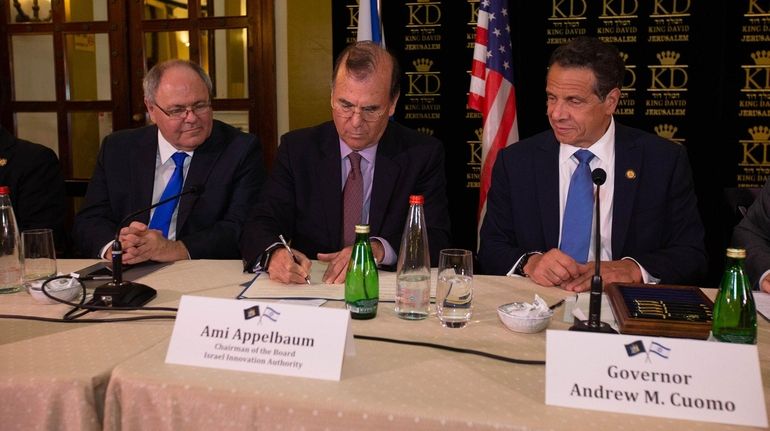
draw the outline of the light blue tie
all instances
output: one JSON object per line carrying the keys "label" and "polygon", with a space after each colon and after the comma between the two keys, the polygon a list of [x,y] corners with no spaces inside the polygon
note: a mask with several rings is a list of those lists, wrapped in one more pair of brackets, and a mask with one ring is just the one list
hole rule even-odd
{"label": "light blue tie", "polygon": [[560,249],[578,262],[584,264],[587,260],[590,242],[592,217],[593,213],[593,186],[589,162],[595,155],[589,151],[581,149],[573,154],[580,162],[571,177],[562,225],[562,232]]}
{"label": "light blue tie", "polygon": [[[171,156],[176,166],[176,167],[163,192],[160,201],[181,193],[184,180],[184,162],[188,154],[183,152],[177,152]],[[178,198],[161,205],[156,208],[150,223],[149,228],[154,229],[161,230],[164,237],[168,238],[168,233],[172,216],[179,200]]]}

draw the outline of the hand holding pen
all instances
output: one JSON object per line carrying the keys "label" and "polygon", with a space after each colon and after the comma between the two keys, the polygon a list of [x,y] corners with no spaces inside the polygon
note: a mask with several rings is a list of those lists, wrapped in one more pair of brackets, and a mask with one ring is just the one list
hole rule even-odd
{"label": "hand holding pen", "polygon": [[[297,265],[301,266],[301,264],[299,260],[290,247],[284,238],[282,234],[279,234],[279,238],[281,242],[289,254],[292,259]],[[311,284],[309,274],[305,276],[305,280],[307,284]]]}

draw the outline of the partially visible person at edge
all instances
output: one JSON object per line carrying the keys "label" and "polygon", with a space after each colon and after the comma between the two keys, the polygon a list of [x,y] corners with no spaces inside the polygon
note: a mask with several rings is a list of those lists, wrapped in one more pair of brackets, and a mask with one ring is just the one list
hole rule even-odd
{"label": "partially visible person at edge", "polygon": [[[527,276],[542,286],[557,286],[570,291],[585,291],[589,289],[596,259],[602,259],[601,272],[604,283],[618,282],[691,284],[700,281],[706,272],[707,261],[704,243],[704,230],[699,216],[686,149],[665,139],[615,122],[613,114],[621,96],[624,65],[617,49],[595,38],[579,37],[556,49],[550,58],[546,81],[547,115],[552,129],[512,145],[501,151],[494,166],[486,216],[481,229],[479,260],[484,273]],[[603,168],[606,172],[606,182],[601,188],[601,256],[594,256],[594,232],[591,233],[587,256],[577,259],[561,250],[565,208],[571,178],[579,163],[575,153],[582,148],[591,151],[589,169]]]}
{"label": "partially visible person at edge", "polygon": [[0,185],[9,187],[11,201],[20,231],[35,229],[49,228],[53,230],[57,250],[64,250],[66,238],[64,225],[66,212],[65,187],[60,164],[55,152],[48,147],[17,138],[0,125]]}
{"label": "partially visible person at edge", "polygon": [[[144,79],[145,106],[154,125],[112,133],[104,139],[82,209],[76,216],[74,229],[76,242],[82,252],[89,256],[109,258],[111,243],[118,230],[123,252],[123,262],[130,264],[146,261],[168,262],[185,259],[239,259],[238,240],[249,205],[256,200],[265,175],[260,144],[256,137],[214,119],[211,106],[212,82],[201,66],[184,60],[171,60],[155,65]],[[159,201],[177,169],[175,158],[179,158],[179,173],[183,175],[184,191],[196,187],[198,192],[185,195],[171,203],[173,210],[169,220],[155,222],[160,207],[137,215],[126,227],[118,225],[125,216]]]}
{"label": "partially visible person at edge", "polygon": [[748,209],[744,217],[733,230],[732,244],[737,247],[746,248],[746,254],[745,267],[752,286],[770,294],[770,178],[764,185],[756,199]]}
{"label": "partially visible person at edge", "polygon": [[[282,137],[275,164],[258,203],[253,209],[241,238],[241,249],[246,270],[267,270],[271,279],[286,283],[304,283],[311,267],[310,256],[328,264],[322,282],[337,283],[343,282],[352,249],[353,225],[343,229],[343,189],[352,168],[351,157],[359,159],[363,185],[360,222],[369,224],[374,258],[382,265],[394,265],[409,205],[409,195],[424,195],[431,259],[436,263],[439,250],[449,246],[449,224],[443,146],[438,140],[404,127],[388,119],[394,113],[399,94],[399,68],[396,60],[390,53],[371,42],[358,42],[347,47],[337,58],[333,72],[331,103],[333,120],[314,127],[289,132]],[[280,233],[290,241],[297,263],[277,240]]]}

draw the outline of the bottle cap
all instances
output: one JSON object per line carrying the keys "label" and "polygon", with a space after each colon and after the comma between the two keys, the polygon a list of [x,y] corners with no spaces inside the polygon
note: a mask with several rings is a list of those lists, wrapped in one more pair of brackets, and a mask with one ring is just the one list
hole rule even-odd
{"label": "bottle cap", "polygon": [[414,205],[417,204],[421,205],[424,204],[424,196],[422,195],[410,195],[409,202],[410,205]]}
{"label": "bottle cap", "polygon": [[726,252],[726,256],[730,258],[745,258],[746,256],[746,250],[741,248],[728,248]]}
{"label": "bottle cap", "polygon": [[10,188],[7,186],[0,186],[0,195],[9,195],[10,193]]}
{"label": "bottle cap", "polygon": [[355,233],[369,233],[370,230],[369,225],[355,225]]}

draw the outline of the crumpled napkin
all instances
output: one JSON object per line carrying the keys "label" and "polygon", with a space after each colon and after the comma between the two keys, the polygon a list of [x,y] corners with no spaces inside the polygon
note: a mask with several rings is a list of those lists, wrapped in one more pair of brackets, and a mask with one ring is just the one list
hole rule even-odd
{"label": "crumpled napkin", "polygon": [[543,318],[551,316],[554,311],[550,309],[545,301],[535,293],[535,298],[533,303],[517,302],[507,304],[501,307],[502,311],[512,316],[522,318]]}

